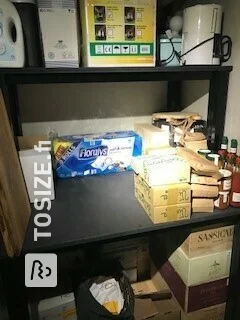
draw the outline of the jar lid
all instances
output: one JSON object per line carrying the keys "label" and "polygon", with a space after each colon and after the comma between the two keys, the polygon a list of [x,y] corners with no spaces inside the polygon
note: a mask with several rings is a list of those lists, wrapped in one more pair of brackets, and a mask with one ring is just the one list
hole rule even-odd
{"label": "jar lid", "polygon": [[200,149],[199,151],[198,149],[198,154],[205,155],[212,153],[211,152],[211,150],[207,149]]}
{"label": "jar lid", "polygon": [[220,158],[220,155],[218,154],[208,154],[206,157],[208,160],[213,161],[217,158]]}
{"label": "jar lid", "polygon": [[36,5],[36,0],[11,0],[12,3],[27,3]]}
{"label": "jar lid", "polygon": [[224,178],[228,178],[232,176],[232,172],[229,170],[224,169],[220,169],[219,171],[220,173],[223,177]]}

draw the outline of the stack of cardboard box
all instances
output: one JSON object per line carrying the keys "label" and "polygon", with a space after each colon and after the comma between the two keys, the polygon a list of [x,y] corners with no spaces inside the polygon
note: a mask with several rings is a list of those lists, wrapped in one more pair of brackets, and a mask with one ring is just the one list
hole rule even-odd
{"label": "stack of cardboard box", "polygon": [[191,214],[191,201],[190,174],[190,164],[182,158],[176,155],[176,149],[169,147],[169,127],[163,128],[158,128],[149,124],[136,124],[134,128],[137,133],[142,137],[144,155],[132,158],[132,167],[135,172],[135,195],[138,200],[150,218],[154,223],[159,223],[177,220],[189,219]]}
{"label": "stack of cardboard box", "polygon": [[214,201],[218,196],[219,191],[218,186],[218,180],[212,177],[202,176],[192,173],[191,175],[191,179],[192,201],[192,211],[193,213],[202,212],[213,212],[214,210]]}
{"label": "stack of cardboard box", "polygon": [[167,262],[161,267],[160,272],[170,288],[173,294],[179,303],[182,309],[182,320],[202,320],[207,319],[220,320],[224,320],[226,298],[227,296],[228,280],[230,268],[233,234],[234,226],[227,226],[219,228],[192,233],[182,245],[172,254]]}

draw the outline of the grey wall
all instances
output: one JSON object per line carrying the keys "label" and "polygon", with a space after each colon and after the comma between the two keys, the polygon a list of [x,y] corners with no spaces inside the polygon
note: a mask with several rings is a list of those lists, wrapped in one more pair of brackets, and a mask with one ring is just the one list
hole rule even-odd
{"label": "grey wall", "polygon": [[134,83],[103,83],[81,84],[31,85],[22,85],[19,89],[19,96],[21,115],[22,121],[26,123],[35,122],[60,121],[99,118],[129,117],[150,115],[154,112],[166,109],[166,83],[148,82],[136,82]]}

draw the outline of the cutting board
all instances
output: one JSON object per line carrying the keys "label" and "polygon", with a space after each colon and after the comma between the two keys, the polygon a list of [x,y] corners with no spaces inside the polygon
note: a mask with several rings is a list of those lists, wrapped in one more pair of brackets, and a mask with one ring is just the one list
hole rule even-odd
{"label": "cutting board", "polygon": [[6,110],[6,108],[3,97],[2,91],[0,89],[0,167],[0,230],[8,256],[19,255],[22,249],[24,239],[31,211],[27,192],[14,140]]}

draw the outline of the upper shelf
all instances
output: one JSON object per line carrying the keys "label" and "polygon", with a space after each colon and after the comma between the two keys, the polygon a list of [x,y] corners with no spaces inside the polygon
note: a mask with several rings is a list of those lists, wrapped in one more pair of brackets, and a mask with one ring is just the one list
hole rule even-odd
{"label": "upper shelf", "polygon": [[224,72],[228,73],[232,71],[232,66],[213,66],[199,65],[197,66],[162,67],[130,67],[90,68],[86,68],[82,67],[74,69],[69,69],[65,68],[59,69],[33,68],[11,69],[0,69],[0,76],[4,77],[7,84],[27,84],[34,83],[32,84],[45,83],[68,83],[91,82],[115,82],[138,81],[160,81],[195,80],[206,80],[212,78],[213,73],[218,72]]}
{"label": "upper shelf", "polygon": [[36,242],[34,242],[34,218],[38,211],[33,210],[28,227],[23,248],[23,253],[34,252],[38,252],[55,251],[59,249],[73,246],[91,244],[104,241],[115,241],[121,239],[132,237],[138,237],[152,234],[166,230],[182,228],[191,228],[216,224],[225,222],[229,224],[233,224],[240,220],[240,210],[232,208],[225,210],[217,210],[213,213],[207,213],[193,214],[190,220],[178,221],[159,224],[153,224],[136,199],[134,195],[134,183],[133,172],[124,172],[124,173],[69,179],[61,179],[57,180],[56,193],[56,198],[52,203],[52,207],[49,213],[51,216],[51,226],[37,230],[44,232],[51,232],[51,238],[41,238]]}

